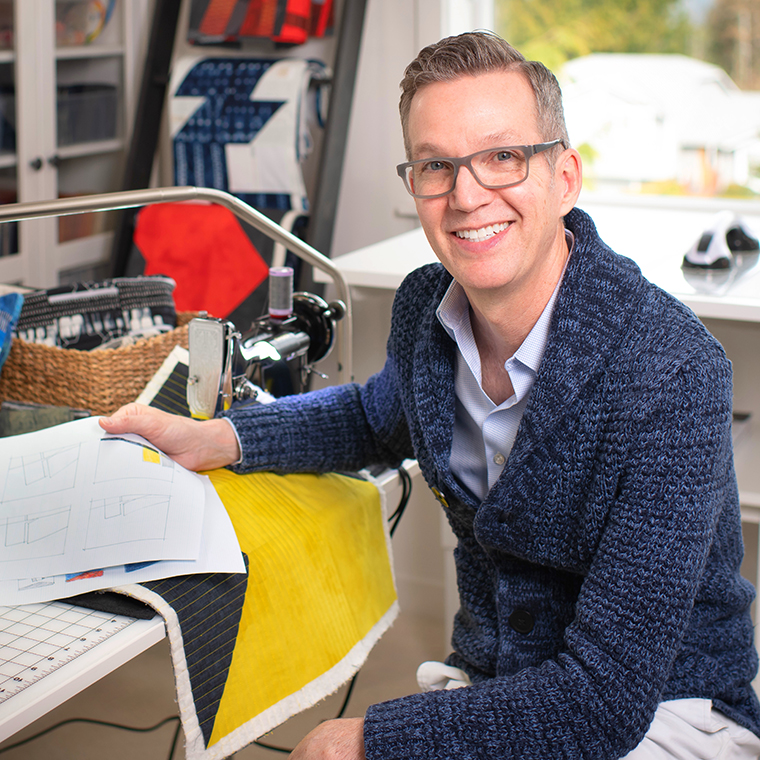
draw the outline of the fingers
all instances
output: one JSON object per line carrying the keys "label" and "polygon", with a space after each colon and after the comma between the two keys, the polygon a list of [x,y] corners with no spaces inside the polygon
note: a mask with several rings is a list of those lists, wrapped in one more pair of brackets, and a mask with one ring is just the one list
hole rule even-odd
{"label": "fingers", "polygon": [[184,467],[195,471],[215,469],[233,463],[241,457],[236,435],[230,424],[223,420],[199,421],[132,402],[120,408],[109,417],[100,418],[99,423],[106,432],[113,435],[134,434],[141,436]]}
{"label": "fingers", "polygon": [[145,425],[155,424],[154,419],[157,414],[163,415],[165,413],[145,405],[134,403],[129,403],[115,411],[110,417],[100,417],[99,422],[100,426],[109,433],[139,432],[138,428],[144,429]]}
{"label": "fingers", "polygon": [[172,424],[174,415],[143,405],[132,403],[120,408],[110,417],[104,417],[99,420],[100,425],[107,433],[117,435],[129,433],[140,435],[160,447],[166,442],[167,437],[171,435]]}

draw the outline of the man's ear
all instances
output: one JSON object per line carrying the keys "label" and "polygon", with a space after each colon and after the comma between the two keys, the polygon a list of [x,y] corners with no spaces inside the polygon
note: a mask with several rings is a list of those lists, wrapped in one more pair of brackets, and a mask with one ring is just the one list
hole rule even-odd
{"label": "man's ear", "polygon": [[568,148],[557,158],[555,172],[555,180],[562,192],[561,203],[561,215],[563,216],[575,206],[582,187],[582,160],[578,151],[572,148]]}

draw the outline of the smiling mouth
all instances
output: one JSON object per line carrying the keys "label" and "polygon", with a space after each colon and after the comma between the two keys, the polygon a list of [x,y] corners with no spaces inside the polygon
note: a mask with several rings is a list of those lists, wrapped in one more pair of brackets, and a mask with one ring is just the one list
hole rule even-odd
{"label": "smiling mouth", "polygon": [[489,239],[507,228],[510,223],[499,223],[501,224],[490,225],[474,230],[465,230],[457,231],[454,233],[458,238],[480,242]]}

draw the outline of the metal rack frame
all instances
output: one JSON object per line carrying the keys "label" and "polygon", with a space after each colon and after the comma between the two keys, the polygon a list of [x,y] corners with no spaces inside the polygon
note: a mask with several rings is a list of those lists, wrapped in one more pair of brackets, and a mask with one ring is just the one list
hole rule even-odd
{"label": "metal rack frame", "polygon": [[229,193],[211,188],[195,187],[168,187],[154,189],[134,190],[45,201],[0,205],[0,223],[37,218],[52,217],[138,207],[155,203],[190,201],[204,201],[218,204],[230,210],[234,215],[252,226],[292,252],[301,259],[323,271],[332,278],[340,298],[346,306],[346,316],[338,324],[338,371],[340,384],[353,381],[352,354],[352,310],[349,286],[342,274],[330,259],[250,206]]}

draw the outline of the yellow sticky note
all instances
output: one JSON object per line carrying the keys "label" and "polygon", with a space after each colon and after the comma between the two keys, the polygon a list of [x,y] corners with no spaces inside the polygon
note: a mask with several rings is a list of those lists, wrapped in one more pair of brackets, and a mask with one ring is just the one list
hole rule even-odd
{"label": "yellow sticky note", "polygon": [[143,447],[143,461],[153,463],[160,464],[160,454],[156,451],[147,447]]}

